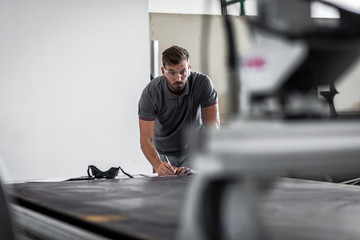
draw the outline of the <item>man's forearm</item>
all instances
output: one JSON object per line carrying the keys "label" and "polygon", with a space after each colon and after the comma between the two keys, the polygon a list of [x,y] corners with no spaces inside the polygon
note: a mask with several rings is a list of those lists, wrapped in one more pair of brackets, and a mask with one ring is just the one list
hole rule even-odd
{"label": "man's forearm", "polygon": [[155,170],[157,170],[157,169],[161,163],[161,161],[158,153],[153,143],[149,140],[142,140],[141,143],[141,148],[143,153]]}
{"label": "man's forearm", "polygon": [[171,165],[166,162],[161,162],[160,157],[156,149],[153,140],[154,142],[154,134],[155,122],[153,121],[149,121],[139,120],[140,130],[140,142],[141,148],[145,156],[153,167],[155,171],[160,175],[158,176],[169,175],[174,175],[176,171],[175,170]]}
{"label": "man's forearm", "polygon": [[218,109],[218,104],[217,104],[204,108],[201,109],[202,117],[203,122],[205,126],[217,128],[217,130],[220,126],[220,121]]}

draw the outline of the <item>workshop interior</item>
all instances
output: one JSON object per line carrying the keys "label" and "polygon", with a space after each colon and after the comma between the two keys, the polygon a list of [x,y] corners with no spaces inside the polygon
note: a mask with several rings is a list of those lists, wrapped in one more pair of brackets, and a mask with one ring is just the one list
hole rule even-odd
{"label": "workshop interior", "polygon": [[[219,0],[171,2],[146,0],[136,1],[97,0],[53,1],[49,2],[16,0],[0,2],[0,53],[0,147],[0,231],[3,239],[106,239],[221,240],[244,239],[248,240],[307,239],[359,239],[360,188],[360,8],[342,1],[316,0]],[[142,90],[151,79],[161,74],[161,51],[172,45],[181,45],[189,49],[192,68],[210,76],[218,92],[221,124],[220,129],[207,129],[195,141],[194,161],[197,172],[188,176],[158,176],[142,154],[139,143],[137,104]],[[316,16],[316,9],[326,9],[326,15]]]}

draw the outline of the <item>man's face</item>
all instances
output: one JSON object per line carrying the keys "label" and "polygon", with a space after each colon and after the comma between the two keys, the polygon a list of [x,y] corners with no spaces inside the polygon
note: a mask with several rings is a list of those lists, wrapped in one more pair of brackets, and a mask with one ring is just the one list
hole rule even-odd
{"label": "man's face", "polygon": [[191,66],[189,65],[187,60],[184,60],[178,64],[174,65],[170,65],[166,64],[165,67],[166,68],[162,67],[162,74],[166,77],[168,86],[173,92],[177,93],[181,93],[185,87],[185,84],[189,75]]}

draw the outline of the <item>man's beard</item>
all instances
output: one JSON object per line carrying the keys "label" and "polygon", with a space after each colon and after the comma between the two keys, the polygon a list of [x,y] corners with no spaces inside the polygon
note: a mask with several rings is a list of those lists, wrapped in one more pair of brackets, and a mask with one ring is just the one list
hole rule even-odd
{"label": "man's beard", "polygon": [[184,90],[185,86],[185,83],[183,82],[177,82],[171,83],[167,78],[167,84],[171,91],[175,92],[176,93],[180,93]]}

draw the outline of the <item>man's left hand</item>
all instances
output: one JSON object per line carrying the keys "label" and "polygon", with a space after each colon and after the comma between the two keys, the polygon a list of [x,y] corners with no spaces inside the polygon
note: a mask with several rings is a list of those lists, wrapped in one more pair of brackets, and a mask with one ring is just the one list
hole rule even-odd
{"label": "man's left hand", "polygon": [[192,172],[190,168],[186,167],[177,167],[176,170],[176,175],[179,176],[186,176],[190,174]]}

